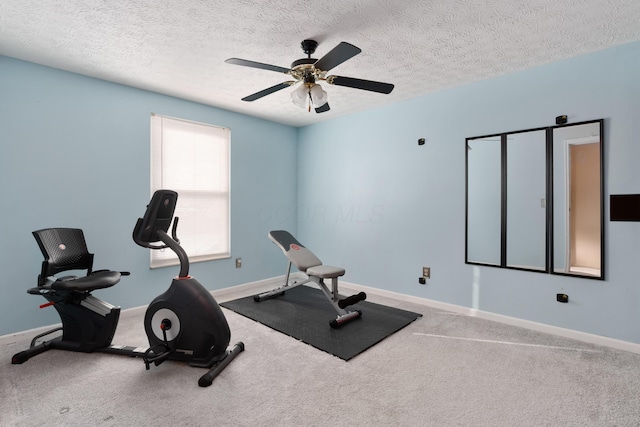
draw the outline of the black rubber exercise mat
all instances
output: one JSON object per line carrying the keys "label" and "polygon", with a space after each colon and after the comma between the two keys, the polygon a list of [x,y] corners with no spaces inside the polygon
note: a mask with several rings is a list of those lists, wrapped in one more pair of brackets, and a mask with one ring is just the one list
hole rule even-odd
{"label": "black rubber exercise mat", "polygon": [[321,291],[307,286],[300,286],[286,291],[284,295],[260,302],[255,302],[252,296],[225,302],[220,305],[280,332],[302,341],[307,344],[336,356],[344,360],[349,360],[417,319],[421,314],[369,302],[363,301],[349,307],[348,310],[362,310],[362,317],[345,324],[336,329],[330,327],[329,322],[336,318],[336,312]]}

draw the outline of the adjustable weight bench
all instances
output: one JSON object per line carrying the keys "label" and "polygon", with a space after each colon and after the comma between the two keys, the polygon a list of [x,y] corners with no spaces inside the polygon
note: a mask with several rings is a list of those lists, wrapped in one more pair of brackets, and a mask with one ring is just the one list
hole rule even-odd
{"label": "adjustable weight bench", "polygon": [[[339,295],[338,288],[338,277],[345,275],[345,268],[324,265],[314,254],[295,239],[289,232],[282,230],[275,230],[268,233],[269,239],[281,249],[289,261],[284,285],[270,291],[263,293],[254,296],[254,301],[258,302],[281,296],[287,290],[311,282],[316,283],[327,298],[337,313],[337,318],[330,321],[330,326],[336,328],[350,321],[362,317],[361,310],[346,311],[345,308],[367,298],[364,292],[344,298]],[[299,270],[307,275],[306,279],[289,281],[292,263]],[[331,290],[324,284],[324,279],[331,279]]]}

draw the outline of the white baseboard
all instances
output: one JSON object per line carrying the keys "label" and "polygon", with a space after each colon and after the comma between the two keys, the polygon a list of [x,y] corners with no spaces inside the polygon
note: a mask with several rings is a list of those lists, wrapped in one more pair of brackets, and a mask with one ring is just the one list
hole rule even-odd
{"label": "white baseboard", "polygon": [[[467,316],[475,317],[545,333],[640,354],[640,344],[545,324],[484,311],[428,299],[341,281],[339,286],[343,289],[348,289],[355,292],[363,291],[369,294],[422,305]],[[283,284],[285,275],[220,289],[210,292],[220,302],[227,300],[255,294]],[[31,337],[60,325],[58,324],[0,336],[0,345],[8,344],[25,337]],[[141,306],[122,310],[121,318],[136,315],[145,310],[147,306]],[[306,277],[301,273],[292,273],[291,278],[299,276]]]}
{"label": "white baseboard", "polygon": [[[246,296],[259,293],[264,290],[264,291],[269,290],[278,286],[284,284],[285,275],[275,277],[243,284],[216,290],[211,292],[215,299],[219,302],[226,301],[224,300],[239,298],[241,295]],[[290,277],[294,277],[293,273]]]}
{"label": "white baseboard", "polygon": [[640,354],[640,344],[593,334],[522,319],[498,314],[442,302],[379,289],[342,281],[340,284],[341,288],[345,288],[355,292],[364,291],[365,293],[418,304],[467,316],[476,317],[518,327],[581,341],[593,344],[600,345]]}
{"label": "white baseboard", "polygon": [[[585,342],[640,354],[640,344],[555,326],[508,316],[443,302],[360,285],[340,280],[340,288],[356,292],[364,291],[365,293],[418,304],[467,316],[476,317],[526,329],[577,340]],[[284,276],[241,285],[213,292],[214,296],[233,294],[245,294],[250,295],[264,290],[263,288],[275,287],[283,282]],[[302,273],[297,272],[291,274],[291,278],[303,278],[307,276]]]}

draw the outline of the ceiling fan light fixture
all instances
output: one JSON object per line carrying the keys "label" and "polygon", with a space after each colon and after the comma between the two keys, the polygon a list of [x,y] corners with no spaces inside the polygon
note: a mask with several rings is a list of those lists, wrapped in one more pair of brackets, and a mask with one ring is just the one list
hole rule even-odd
{"label": "ceiling fan light fixture", "polygon": [[317,84],[313,84],[309,90],[314,107],[318,108],[324,105],[327,101],[327,93],[323,90],[321,86]]}
{"label": "ceiling fan light fixture", "polygon": [[308,96],[308,89],[304,83],[295,90],[291,92],[291,98],[293,103],[301,108],[305,108]]}

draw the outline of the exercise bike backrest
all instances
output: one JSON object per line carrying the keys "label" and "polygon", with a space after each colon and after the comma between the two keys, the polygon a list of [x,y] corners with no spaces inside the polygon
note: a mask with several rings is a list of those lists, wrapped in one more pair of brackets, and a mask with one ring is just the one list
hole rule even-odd
{"label": "exercise bike backrest", "polygon": [[[170,190],[162,189],[155,192],[149,204],[143,218],[139,218],[133,232],[133,240],[139,245],[146,248],[155,249],[162,249],[169,248],[177,254],[180,262],[180,272],[179,277],[188,277],[189,261],[186,253],[179,243],[177,233],[178,217],[173,218],[178,196],[177,192]],[[167,233],[173,219],[173,225],[170,237]],[[160,241],[164,244],[155,244]]]}
{"label": "exercise bike backrest", "polygon": [[78,229],[64,228],[59,228],[55,229],[43,229],[32,232],[45,259],[42,265],[42,271],[38,278],[39,286],[43,284],[47,277],[53,276],[61,272],[72,270],[87,270],[87,275],[91,274],[93,265],[93,254],[89,253],[86,244],[82,230]]}

